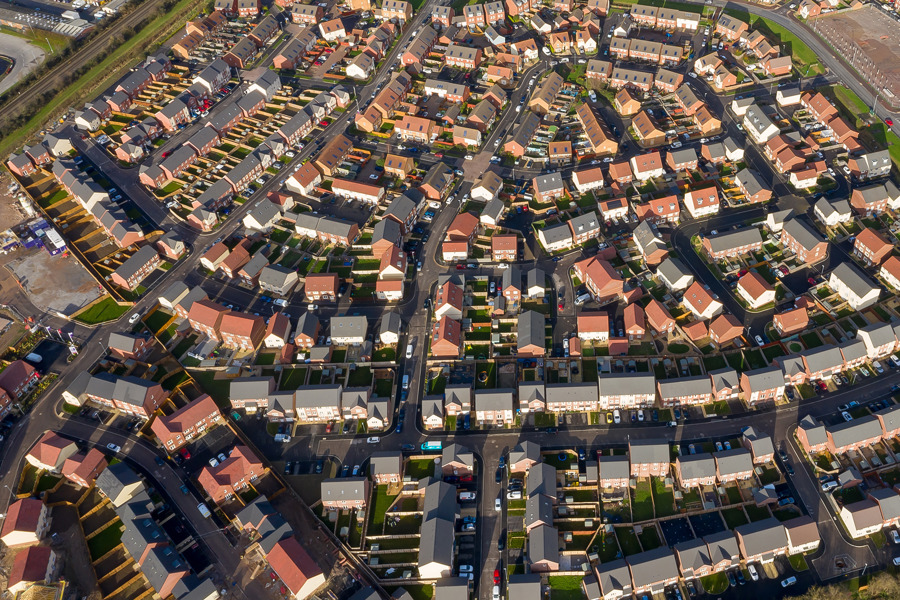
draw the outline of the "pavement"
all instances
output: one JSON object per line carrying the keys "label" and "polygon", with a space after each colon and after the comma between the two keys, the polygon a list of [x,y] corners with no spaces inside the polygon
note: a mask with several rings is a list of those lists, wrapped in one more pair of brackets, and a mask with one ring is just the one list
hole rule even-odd
{"label": "pavement", "polygon": [[0,55],[11,58],[14,62],[12,69],[0,82],[0,95],[22,79],[42,62],[45,56],[44,50],[39,47],[29,43],[19,37],[4,33],[0,33]]}

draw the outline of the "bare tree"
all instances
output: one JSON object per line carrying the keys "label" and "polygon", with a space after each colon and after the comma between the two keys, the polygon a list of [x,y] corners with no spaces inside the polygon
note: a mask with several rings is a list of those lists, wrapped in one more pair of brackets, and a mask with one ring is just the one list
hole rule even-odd
{"label": "bare tree", "polygon": [[867,590],[859,595],[864,598],[875,599],[891,599],[900,598],[900,582],[896,575],[886,572],[881,572],[872,576],[869,580]]}

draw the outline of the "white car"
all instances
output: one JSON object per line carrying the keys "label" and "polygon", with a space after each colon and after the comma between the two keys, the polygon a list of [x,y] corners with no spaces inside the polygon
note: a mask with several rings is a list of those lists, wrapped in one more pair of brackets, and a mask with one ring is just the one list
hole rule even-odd
{"label": "white car", "polygon": [[498,585],[494,585],[492,589],[492,600],[500,600],[500,588]]}
{"label": "white car", "polygon": [[430,208],[439,209],[441,208],[441,204],[435,201],[431,201],[427,204]]}
{"label": "white car", "polygon": [[376,444],[380,443],[380,437],[377,436],[367,437],[367,443],[370,444]]}
{"label": "white car", "polygon": [[459,495],[459,500],[462,501],[474,501],[476,498],[476,493],[474,492],[461,492]]}
{"label": "white car", "polygon": [[637,417],[639,422],[643,422],[645,419],[645,415],[643,410],[638,410],[638,412]]}
{"label": "white car", "polygon": [[510,266],[506,263],[500,263],[497,268],[500,269],[508,269],[509,267]]}
{"label": "white car", "polygon": [[464,156],[465,160],[473,160],[474,158],[474,156],[470,154],[468,154]]}
{"label": "white car", "polygon": [[841,414],[842,418],[847,422],[853,421],[853,417],[847,412],[842,410]]}
{"label": "white car", "polygon": [[318,306],[315,304],[309,304],[307,308],[309,312],[310,311],[314,311],[318,309]]}
{"label": "white car", "polygon": [[694,72],[692,71],[688,73],[689,76],[693,78],[697,78],[697,74]]}
{"label": "white car", "polygon": [[380,177],[379,176],[377,173],[373,173],[369,175],[369,179],[372,180],[376,180]]}
{"label": "white car", "polygon": [[500,512],[502,509],[502,504],[501,497],[500,499],[499,497],[495,499],[495,503],[494,505],[495,511]]}
{"label": "white car", "polygon": [[548,56],[551,54],[549,48],[545,46],[541,48],[542,53]]}
{"label": "white car", "polygon": [[473,571],[473,566],[471,565],[460,565],[459,568],[459,573],[472,573]]}
{"label": "white car", "polygon": [[494,145],[495,147],[500,145],[501,141],[499,138],[495,140]]}
{"label": "white car", "polygon": [[758,581],[759,579],[759,575],[754,565],[748,563],[747,568],[749,573],[752,580],[754,581]]}
{"label": "white car", "polygon": [[521,105],[517,105],[516,108],[516,113],[521,112],[521,107],[522,109]]}
{"label": "white car", "polygon": [[615,409],[613,412],[613,419],[615,424],[620,424],[621,422],[621,414],[619,410]]}
{"label": "white car", "polygon": [[754,338],[758,346],[763,346],[764,344],[764,342],[760,335],[756,335],[755,338]]}
{"label": "white car", "polygon": [[129,319],[129,324],[135,324],[140,318],[140,313],[134,313]]}
{"label": "white car", "polygon": [[115,453],[117,453],[121,451],[121,447],[113,443],[108,443],[106,447],[110,450]]}
{"label": "white car", "polygon": [[210,458],[208,462],[209,462],[210,467],[217,467],[219,463],[218,462],[216,458]]}
{"label": "white car", "polygon": [[522,494],[521,490],[512,490],[514,491],[509,491],[507,494],[507,499],[512,500],[517,500],[522,498]]}

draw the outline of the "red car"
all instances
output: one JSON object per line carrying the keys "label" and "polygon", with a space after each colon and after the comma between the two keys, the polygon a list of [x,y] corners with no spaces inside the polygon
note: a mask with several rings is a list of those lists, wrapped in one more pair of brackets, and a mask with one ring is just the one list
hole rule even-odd
{"label": "red car", "polygon": [[564,306],[564,302],[562,301],[561,300],[558,304],[558,308],[559,310],[563,310]]}
{"label": "red car", "polygon": [[329,422],[326,426],[326,433],[331,433],[333,429],[333,422]]}
{"label": "red car", "polygon": [[182,457],[186,460],[190,459],[191,455],[187,448],[183,447],[184,448],[181,448],[179,452]]}
{"label": "red car", "polygon": [[494,573],[493,574],[493,581],[494,585],[499,585],[500,583],[500,574],[499,569],[495,569]]}
{"label": "red car", "polygon": [[529,210],[529,209],[528,205],[523,205],[523,212],[528,212]]}
{"label": "red car", "polygon": [[468,475],[464,475],[460,477],[460,482],[463,483],[468,483],[474,481],[473,475],[469,474]]}
{"label": "red car", "polygon": [[325,120],[323,120],[318,124],[322,127],[327,127],[329,124],[329,122]]}
{"label": "red car", "polygon": [[162,158],[167,158],[171,153],[171,151],[164,151],[162,154]]}
{"label": "red car", "polygon": [[443,158],[443,153],[436,153],[435,156],[437,158]]}
{"label": "red car", "polygon": [[890,127],[892,127],[894,123],[893,122],[891,118],[887,118],[886,120],[885,118],[885,123]]}
{"label": "red car", "polygon": [[807,283],[812,286],[816,284],[816,282],[814,278],[811,277],[807,279]]}
{"label": "red car", "polygon": [[465,269],[465,265],[459,264],[457,264],[456,267],[457,270],[463,270]]}

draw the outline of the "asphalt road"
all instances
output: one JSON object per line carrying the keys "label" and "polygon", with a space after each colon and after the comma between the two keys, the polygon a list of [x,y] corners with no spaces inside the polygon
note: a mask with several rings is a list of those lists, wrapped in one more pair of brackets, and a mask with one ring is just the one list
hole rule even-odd
{"label": "asphalt road", "polygon": [[26,42],[21,38],[5,33],[0,33],[0,55],[11,58],[14,62],[12,69],[0,82],[0,95],[14,85],[44,60],[45,53],[40,47]]}

